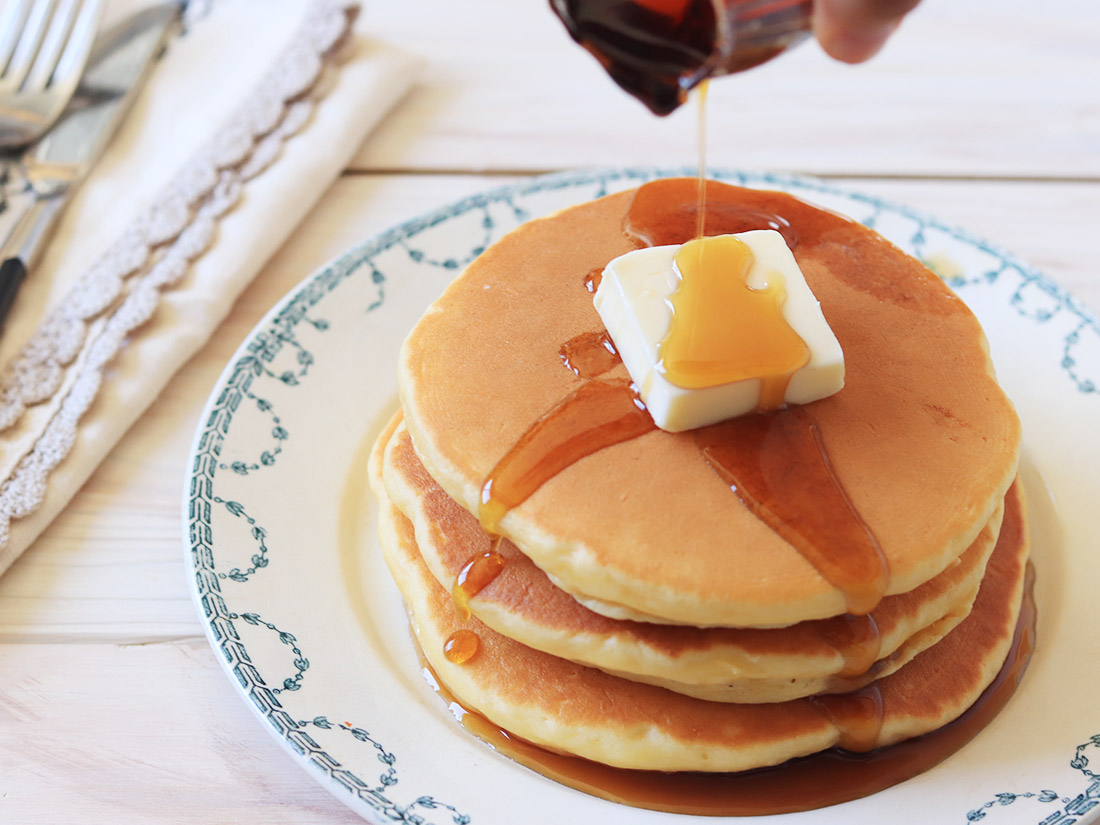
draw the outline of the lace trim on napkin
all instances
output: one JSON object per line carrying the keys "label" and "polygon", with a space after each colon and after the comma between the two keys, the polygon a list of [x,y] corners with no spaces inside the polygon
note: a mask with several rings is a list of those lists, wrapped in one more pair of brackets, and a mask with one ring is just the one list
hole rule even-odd
{"label": "lace trim on napkin", "polygon": [[73,448],[80,419],[98,394],[105,366],[119,353],[133,331],[154,316],[162,291],[175,286],[212,243],[220,219],[235,207],[246,184],[276,161],[284,142],[306,127],[321,93],[319,79],[350,31],[360,5],[353,0],[314,0],[306,11],[302,26],[236,115],[184,166],[156,200],[77,282],[0,375],[0,432],[16,424],[28,407],[49,400],[60,391],[68,373],[76,370],[67,393],[32,447],[0,486],[0,550],[8,544],[10,521],[33,513],[44,500],[48,476]]}

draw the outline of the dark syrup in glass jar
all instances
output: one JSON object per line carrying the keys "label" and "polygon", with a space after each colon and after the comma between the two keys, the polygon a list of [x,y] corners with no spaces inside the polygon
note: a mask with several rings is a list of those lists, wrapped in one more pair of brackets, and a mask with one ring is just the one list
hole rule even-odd
{"label": "dark syrup in glass jar", "polygon": [[744,71],[769,60],[803,39],[809,31],[812,0],[551,0],[551,6],[573,38],[593,54],[616,83],[659,115],[667,115],[685,102],[688,91],[710,77]]}

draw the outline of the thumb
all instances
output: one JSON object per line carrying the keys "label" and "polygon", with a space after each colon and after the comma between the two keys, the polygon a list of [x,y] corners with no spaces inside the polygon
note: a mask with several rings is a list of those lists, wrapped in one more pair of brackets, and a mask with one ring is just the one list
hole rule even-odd
{"label": "thumb", "polygon": [[815,35],[828,55],[838,60],[849,63],[858,63],[867,60],[875,55],[898,26],[904,16],[918,4],[919,0],[815,0],[813,27]]}

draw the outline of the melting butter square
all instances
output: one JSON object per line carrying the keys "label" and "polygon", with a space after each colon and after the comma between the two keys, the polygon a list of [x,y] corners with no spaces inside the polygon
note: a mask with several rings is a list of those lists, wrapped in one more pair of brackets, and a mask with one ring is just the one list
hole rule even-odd
{"label": "melting butter square", "polygon": [[[640,248],[613,259],[604,269],[602,279],[594,297],[594,305],[657,426],[671,432],[689,430],[759,410],[762,384],[759,376],[701,389],[679,388],[664,375],[658,352],[672,321],[671,297],[679,285],[679,277],[673,265],[680,245]],[[762,289],[767,285],[770,273],[778,272],[785,281],[786,297],[781,309],[783,317],[809,348],[809,361],[791,375],[783,400],[788,404],[804,404],[829,396],[844,387],[844,363],[841,349],[783,236],[774,230],[756,230],[734,235],[748,246],[755,259],[745,278],[749,288]]]}

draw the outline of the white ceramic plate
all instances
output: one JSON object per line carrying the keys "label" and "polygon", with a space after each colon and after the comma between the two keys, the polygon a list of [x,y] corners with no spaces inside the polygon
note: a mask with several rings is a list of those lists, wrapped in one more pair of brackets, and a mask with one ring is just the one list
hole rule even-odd
{"label": "white ceramic plate", "polygon": [[[688,817],[627,808],[567,789],[515,764],[465,733],[425,682],[410,641],[405,614],[378,553],[375,535],[377,509],[365,486],[365,461],[369,445],[396,405],[395,364],[400,341],[425,307],[483,248],[522,221],[677,170],[646,169],[575,173],[545,177],[465,199],[369,239],[308,278],[258,325],[219,379],[196,435],[184,508],[194,595],[213,647],[243,696],[276,737],[334,793],[372,823],[511,825],[528,822],[687,823]],[[1018,406],[1025,428],[1025,477],[1031,496],[1039,621],[1037,653],[1019,691],[1002,714],[969,745],[932,771],[877,795],[821,811],[756,820],[789,823],[1065,823],[1090,821],[1100,810],[1100,729],[1100,548],[1093,523],[1100,497],[1100,324],[1073,297],[1016,258],[924,214],[809,179],[730,172],[715,176],[743,185],[786,190],[867,223],[935,268],[971,305],[985,325],[1001,381]]]}

